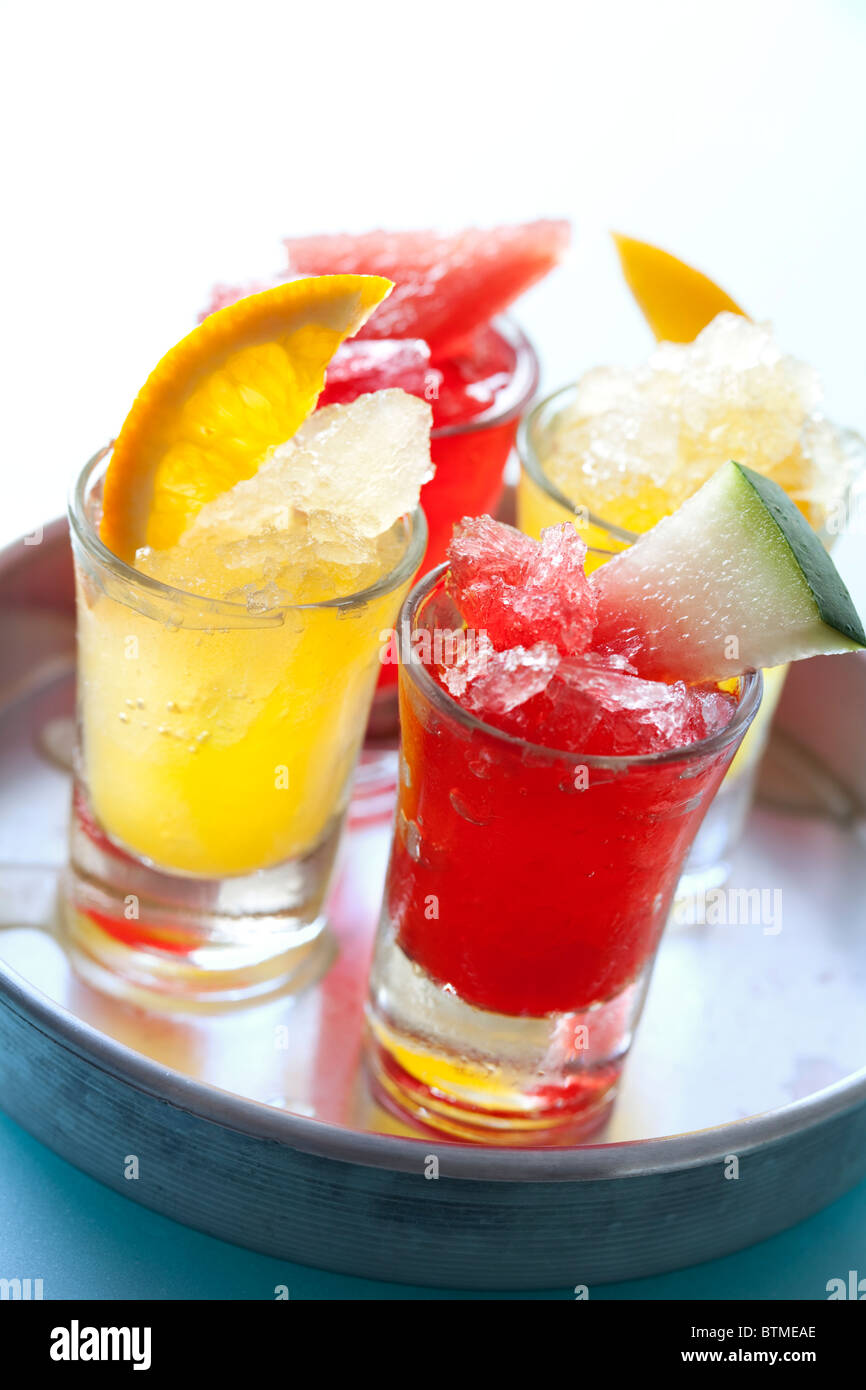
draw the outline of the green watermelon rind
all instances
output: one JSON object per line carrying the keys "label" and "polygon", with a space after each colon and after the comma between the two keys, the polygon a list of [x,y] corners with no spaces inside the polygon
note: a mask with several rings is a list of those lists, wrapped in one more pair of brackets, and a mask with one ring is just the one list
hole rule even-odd
{"label": "green watermelon rind", "polygon": [[635,543],[596,569],[591,578],[597,599],[596,641],[616,648],[621,635],[638,635],[641,645],[632,658],[640,674],[651,680],[720,681],[750,669],[765,668],[824,654],[848,653],[866,648],[866,634],[850,596],[820,538],[779,484],[734,461],[727,461],[674,513],[664,518]]}
{"label": "green watermelon rind", "polygon": [[789,562],[783,566],[806,586],[820,622],[833,636],[834,650],[856,650],[866,647],[866,634],[850,595],[824,545],[791,499],[778,483],[733,460],[727,467],[734,470],[753,496],[744,495],[743,503],[751,509],[757,506],[765,519],[769,516],[782,543],[778,557]]}

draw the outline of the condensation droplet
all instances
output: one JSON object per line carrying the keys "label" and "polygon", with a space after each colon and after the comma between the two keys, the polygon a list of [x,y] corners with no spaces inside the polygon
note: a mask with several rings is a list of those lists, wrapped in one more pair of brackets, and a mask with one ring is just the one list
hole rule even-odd
{"label": "condensation droplet", "polygon": [[482,750],[475,756],[467,760],[467,765],[469,769],[476,777],[484,779],[490,779],[492,768],[492,762],[488,754]]}
{"label": "condensation droplet", "polygon": [[416,823],[403,817],[403,831],[407,852],[416,863],[421,861],[421,833]]}
{"label": "condensation droplet", "polygon": [[477,807],[470,808],[457,788],[451,790],[449,797],[452,807],[460,817],[469,823],[478,826],[490,824],[491,816],[484,817],[480,815]]}

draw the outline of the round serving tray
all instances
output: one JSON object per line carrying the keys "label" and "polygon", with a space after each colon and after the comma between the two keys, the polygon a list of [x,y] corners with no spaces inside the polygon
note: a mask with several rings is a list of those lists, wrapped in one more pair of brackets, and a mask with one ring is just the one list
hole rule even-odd
{"label": "round serving tray", "polygon": [[41,1141],[112,1188],[179,1221],[272,1255],[359,1275],[447,1287],[531,1289],[594,1283],[652,1274],[723,1254],[779,1231],[839,1196],[866,1174],[866,854],[864,850],[866,659],[820,660],[795,667],[782,702],[756,808],[730,881],[752,897],[726,898],[715,925],[672,923],[660,954],[646,1011],[611,1124],[598,1142],[582,1147],[519,1149],[452,1144],[392,1118],[371,1099],[364,1072],[362,1014],[365,979],[390,834],[388,797],[369,776],[354,806],[330,910],[340,954],[322,982],[304,992],[221,1013],[153,1012],[96,993],[72,972],[56,925],[58,877],[64,862],[74,678],[74,611],[66,526],[57,522],[0,555],[0,1106]]}

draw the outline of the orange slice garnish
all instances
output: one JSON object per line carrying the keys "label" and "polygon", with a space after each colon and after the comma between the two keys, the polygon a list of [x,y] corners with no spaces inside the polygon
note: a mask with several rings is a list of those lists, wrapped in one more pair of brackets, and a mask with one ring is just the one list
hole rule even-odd
{"label": "orange slice garnish", "polygon": [[721,312],[726,311],[746,317],[743,310],[718,286],[702,273],[655,246],[613,232],[625,280],[657,340],[683,343],[690,342]]}
{"label": "orange slice garnish", "polygon": [[210,316],[162,358],[139,393],[115,443],[104,484],[101,539],[121,559],[132,561],[139,546],[163,549],[176,543],[204,504],[255,473],[271,448],[290,439],[314,408],[331,358],[344,339],[357,331],[393,286],[383,277],[344,274],[294,280],[239,301]]}

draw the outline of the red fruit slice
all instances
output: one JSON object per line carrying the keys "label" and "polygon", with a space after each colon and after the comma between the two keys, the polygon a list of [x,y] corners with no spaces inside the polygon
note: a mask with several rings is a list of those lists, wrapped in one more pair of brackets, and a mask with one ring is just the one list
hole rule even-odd
{"label": "red fruit slice", "polygon": [[486,631],[494,647],[501,650],[550,642],[563,656],[583,652],[591,642],[595,619],[595,597],[584,572],[585,544],[570,523],[544,530],[540,543],[488,517],[466,518],[456,526],[448,554],[450,569],[446,587],[469,628]]}
{"label": "red fruit slice", "polygon": [[450,234],[422,231],[392,233],[380,230],[358,235],[326,235],[286,239],[290,275],[350,272],[384,275],[396,283],[391,295],[361,332],[365,338],[425,338],[436,356],[503,310],[518,296],[553,268],[565,251],[571,234],[567,221],[541,220],[530,223],[486,229],[471,228]]}

